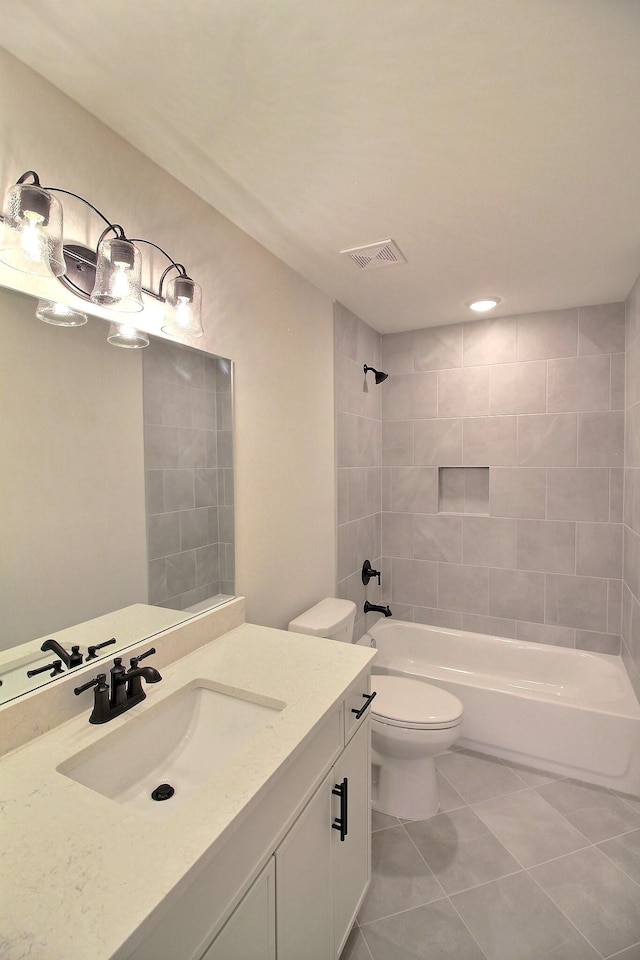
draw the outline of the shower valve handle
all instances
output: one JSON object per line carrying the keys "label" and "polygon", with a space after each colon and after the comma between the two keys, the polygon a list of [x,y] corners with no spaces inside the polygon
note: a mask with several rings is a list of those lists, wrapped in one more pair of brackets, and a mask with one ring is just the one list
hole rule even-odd
{"label": "shower valve handle", "polygon": [[379,587],[381,584],[381,576],[380,572],[373,569],[369,560],[367,559],[363,562],[362,573],[362,583],[366,586],[372,578],[377,578]]}

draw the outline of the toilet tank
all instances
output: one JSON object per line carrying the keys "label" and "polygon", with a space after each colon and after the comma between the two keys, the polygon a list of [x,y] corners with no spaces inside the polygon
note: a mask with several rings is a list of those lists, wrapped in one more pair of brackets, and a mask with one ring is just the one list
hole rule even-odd
{"label": "toilet tank", "polygon": [[290,622],[288,626],[289,631],[352,643],[356,609],[355,602],[336,598],[325,598]]}

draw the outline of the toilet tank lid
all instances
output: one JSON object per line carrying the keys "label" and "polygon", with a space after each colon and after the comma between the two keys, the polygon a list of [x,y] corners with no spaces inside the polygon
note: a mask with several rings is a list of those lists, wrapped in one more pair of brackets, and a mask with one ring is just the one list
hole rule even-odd
{"label": "toilet tank lid", "polygon": [[356,607],[353,601],[336,598],[325,598],[290,622],[288,627],[290,631],[319,636],[323,636],[336,631],[345,626],[355,613]]}

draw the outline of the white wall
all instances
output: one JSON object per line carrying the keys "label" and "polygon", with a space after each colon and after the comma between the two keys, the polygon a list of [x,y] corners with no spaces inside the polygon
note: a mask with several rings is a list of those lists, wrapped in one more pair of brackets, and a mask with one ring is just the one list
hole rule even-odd
{"label": "white wall", "polygon": [[[0,50],[0,185],[3,190],[28,168],[37,170],[44,184],[53,184],[81,194],[122,225],[130,236],[145,236],[169,250],[203,286],[205,337],[200,347],[235,360],[235,411],[237,591],[247,597],[247,620],[280,627],[308,604],[335,590],[335,524],[333,395],[332,304],[324,295],[154,164],[28,68]],[[153,319],[145,310],[140,325],[154,332]],[[73,239],[85,240],[77,221]],[[11,283],[5,271],[0,280]]]}

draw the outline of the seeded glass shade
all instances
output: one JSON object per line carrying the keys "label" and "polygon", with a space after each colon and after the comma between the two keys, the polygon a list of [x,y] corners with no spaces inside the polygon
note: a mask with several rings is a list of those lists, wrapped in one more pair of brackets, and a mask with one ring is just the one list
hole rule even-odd
{"label": "seeded glass shade", "polygon": [[201,322],[201,287],[190,278],[183,276],[174,277],[167,285],[166,290],[165,321],[161,331],[170,335],[195,339],[203,336],[203,330]]}
{"label": "seeded glass shade", "polygon": [[140,349],[149,345],[149,339],[146,333],[138,330],[129,324],[111,323],[109,333],[107,339],[110,344],[129,349]]}
{"label": "seeded glass shade", "polygon": [[62,207],[58,199],[36,184],[17,184],[8,190],[5,201],[3,238],[0,244],[0,260],[19,271],[38,276],[62,276],[65,272],[62,233]]}
{"label": "seeded glass shade", "polygon": [[141,254],[130,241],[120,238],[109,238],[102,241],[98,247],[95,284],[91,296],[92,301],[102,306],[113,307],[119,312],[131,313],[141,311],[144,307],[141,290]]}
{"label": "seeded glass shade", "polygon": [[88,320],[87,316],[84,312],[78,311],[64,304],[41,299],[38,302],[36,315],[40,320],[53,325],[68,327],[77,327],[86,324]]}

